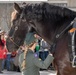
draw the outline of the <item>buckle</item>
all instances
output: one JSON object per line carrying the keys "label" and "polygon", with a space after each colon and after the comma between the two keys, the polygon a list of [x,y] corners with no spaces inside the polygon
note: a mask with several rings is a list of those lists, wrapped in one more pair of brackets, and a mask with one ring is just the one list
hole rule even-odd
{"label": "buckle", "polygon": [[76,54],[73,58],[72,65],[72,67],[76,67]]}

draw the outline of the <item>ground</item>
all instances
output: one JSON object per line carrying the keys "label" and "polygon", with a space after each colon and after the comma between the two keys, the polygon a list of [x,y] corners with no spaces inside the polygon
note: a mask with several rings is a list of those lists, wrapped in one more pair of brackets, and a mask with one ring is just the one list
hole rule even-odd
{"label": "ground", "polygon": [[[1,75],[21,75],[21,73],[20,72],[8,71],[4,70],[3,73],[4,74],[0,74]],[[56,72],[54,71],[40,71],[40,75],[56,75]]]}

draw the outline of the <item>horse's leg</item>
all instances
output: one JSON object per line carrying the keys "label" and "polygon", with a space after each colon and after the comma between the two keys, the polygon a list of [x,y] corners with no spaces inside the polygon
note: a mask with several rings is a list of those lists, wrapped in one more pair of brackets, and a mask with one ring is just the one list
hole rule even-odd
{"label": "horse's leg", "polygon": [[52,62],[54,63],[54,67],[56,71],[56,75],[60,75],[58,67],[55,63],[56,62]]}
{"label": "horse's leg", "polygon": [[[57,75],[69,75],[67,73],[69,72],[68,68],[66,71],[66,67],[68,67],[67,64],[68,66],[69,56],[68,49],[68,45],[67,38],[64,37],[60,39],[57,43],[56,49],[54,57],[55,57],[55,62],[57,71]],[[69,63],[70,63],[70,62],[69,61]]]}
{"label": "horse's leg", "polygon": [[56,75],[60,75],[59,71],[59,67],[58,67],[56,62],[55,61],[54,59],[53,64],[53,65],[56,71]]}
{"label": "horse's leg", "polygon": [[[76,68],[73,68],[69,57],[69,53],[68,42],[68,37],[64,37],[60,39],[57,44],[54,56],[55,59],[54,60],[55,64],[54,62],[55,66],[56,70],[57,68],[57,75],[76,75]],[[64,38],[65,38],[65,39],[64,40]]]}
{"label": "horse's leg", "polygon": [[[76,68],[74,68],[72,67],[70,62],[67,62],[62,64],[58,63],[56,63],[55,67],[57,71],[57,75],[76,75]],[[67,63],[68,63],[69,64],[65,64]],[[60,65],[61,65],[61,66],[60,67]]]}

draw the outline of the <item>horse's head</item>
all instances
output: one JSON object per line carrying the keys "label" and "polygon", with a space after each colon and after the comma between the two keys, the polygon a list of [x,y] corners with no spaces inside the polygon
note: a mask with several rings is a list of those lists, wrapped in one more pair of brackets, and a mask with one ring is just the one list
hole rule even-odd
{"label": "horse's head", "polygon": [[55,35],[60,32],[61,32],[61,28],[63,30],[66,26],[67,25],[69,24],[71,20],[73,20],[76,14],[76,13],[71,11],[68,9],[59,7],[53,6],[47,3],[39,4],[26,4],[22,7],[21,7],[17,4],[15,2],[14,6],[14,10],[15,9],[13,13],[12,12],[11,22],[12,26],[8,35],[10,36],[7,38],[6,44],[9,51],[15,50],[18,49],[19,46],[22,45],[27,32],[29,31],[29,29],[33,28],[37,33],[49,43],[51,44],[51,41],[48,40],[52,40]]}
{"label": "horse's head", "polygon": [[13,51],[18,49],[20,45],[22,45],[24,41],[26,34],[28,31],[28,25],[25,19],[24,21],[22,18],[22,9],[16,4],[14,4],[14,10],[11,15],[11,28],[9,32],[8,37],[6,41],[7,48],[9,51]]}

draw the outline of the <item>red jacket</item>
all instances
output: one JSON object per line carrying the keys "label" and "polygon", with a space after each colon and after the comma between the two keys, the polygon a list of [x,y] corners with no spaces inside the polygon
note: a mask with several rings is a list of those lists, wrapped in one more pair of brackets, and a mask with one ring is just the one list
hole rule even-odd
{"label": "red jacket", "polygon": [[[0,59],[5,59],[7,56],[7,52],[8,52],[5,46],[4,46],[3,48],[0,44]],[[5,45],[6,43],[6,41],[2,40],[2,41],[4,44]]]}

